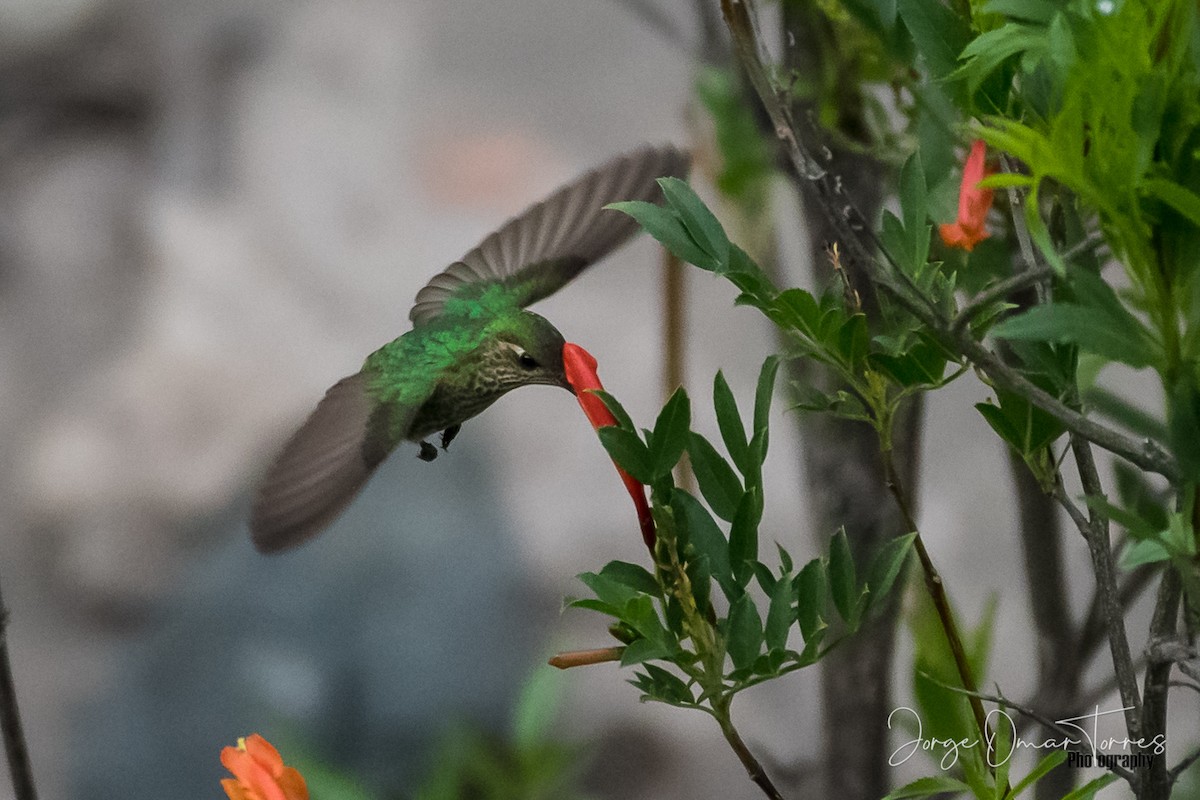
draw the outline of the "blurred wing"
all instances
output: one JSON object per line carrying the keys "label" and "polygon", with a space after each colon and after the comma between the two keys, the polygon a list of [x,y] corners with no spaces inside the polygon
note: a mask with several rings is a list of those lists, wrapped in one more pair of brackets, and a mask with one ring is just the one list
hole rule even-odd
{"label": "blurred wing", "polygon": [[448,298],[480,296],[487,287],[498,283],[511,290],[506,298],[522,308],[555,292],[584,269],[636,234],[639,224],[625,213],[603,209],[609,203],[627,200],[662,202],[662,193],[655,179],[666,176],[685,177],[689,164],[688,155],[669,147],[645,147],[613,160],[589,172],[507,223],[483,240],[479,246],[432,279],[418,294],[409,317],[417,326],[439,316]]}
{"label": "blurred wing", "polygon": [[[413,410],[396,411],[391,405],[382,405],[369,394],[365,375],[358,373],[340,381],[331,388],[305,423],[290,439],[270,469],[257,494],[250,523],[254,544],[261,552],[273,552],[292,547],[320,533],[358,493],[373,471],[398,442],[390,432],[407,430]],[[396,419],[397,414],[410,416],[408,420]]]}

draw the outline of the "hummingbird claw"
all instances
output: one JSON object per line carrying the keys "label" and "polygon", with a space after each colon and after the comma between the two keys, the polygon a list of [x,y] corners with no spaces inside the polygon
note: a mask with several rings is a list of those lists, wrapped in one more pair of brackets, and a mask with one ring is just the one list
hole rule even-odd
{"label": "hummingbird claw", "polygon": [[461,425],[453,425],[442,431],[441,438],[441,446],[444,451],[448,451],[449,446],[461,429]]}
{"label": "hummingbird claw", "polygon": [[437,449],[432,445],[424,440],[419,443],[420,450],[417,456],[420,460],[427,462],[431,462],[435,460],[437,456]]}

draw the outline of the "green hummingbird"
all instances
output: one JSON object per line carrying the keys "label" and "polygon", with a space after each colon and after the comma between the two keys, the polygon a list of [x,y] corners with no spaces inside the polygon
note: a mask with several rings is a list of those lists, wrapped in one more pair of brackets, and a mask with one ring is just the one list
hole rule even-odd
{"label": "green hummingbird", "polygon": [[566,185],[499,228],[419,290],[409,316],[414,328],[368,356],[360,371],[337,382],[284,447],[259,487],[249,527],[257,549],[270,553],[297,545],[321,532],[359,492],[377,466],[403,440],[419,443],[419,459],[433,461],[438,451],[426,439],[441,431],[441,448],[447,448],[464,421],[483,411],[506,392],[524,385],[543,384],[571,388],[565,377],[562,352],[564,337],[549,321],[523,308],[550,295],[638,232],[635,220],[604,205],[623,200],[663,201],[656,177],[685,177],[690,159],[674,147],[644,147],[606,163]]}

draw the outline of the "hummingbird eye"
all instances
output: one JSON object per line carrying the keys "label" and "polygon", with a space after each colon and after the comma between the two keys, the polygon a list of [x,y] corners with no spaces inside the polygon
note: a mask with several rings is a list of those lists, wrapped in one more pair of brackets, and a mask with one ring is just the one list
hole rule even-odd
{"label": "hummingbird eye", "polygon": [[535,369],[539,366],[537,361],[532,356],[525,352],[521,352],[518,357],[518,361],[521,366],[526,369]]}

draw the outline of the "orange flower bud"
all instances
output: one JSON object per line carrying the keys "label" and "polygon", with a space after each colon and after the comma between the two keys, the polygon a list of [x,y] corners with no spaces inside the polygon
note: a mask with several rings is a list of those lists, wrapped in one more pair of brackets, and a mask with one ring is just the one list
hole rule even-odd
{"label": "orange flower bud", "polygon": [[975,140],[965,163],[960,189],[957,219],[954,223],[942,224],[939,229],[940,236],[947,246],[960,248],[969,252],[981,241],[990,235],[985,228],[986,218],[993,201],[993,190],[979,188],[978,184],[990,173],[985,167],[986,147],[982,140]]}
{"label": "orange flower bud", "polygon": [[284,765],[282,758],[276,749],[260,735],[254,734],[238,740],[238,747],[226,747],[221,750],[220,761],[235,777],[221,780],[222,786],[230,800],[308,800],[309,795],[304,779],[296,769]]}
{"label": "orange flower bud", "polygon": [[[572,343],[565,343],[563,349],[564,366],[567,379],[574,390],[580,405],[595,429],[617,425],[617,420],[594,391],[604,389],[597,374],[597,361],[587,350]],[[617,465],[618,472],[634,503],[643,538],[648,548],[653,552],[656,535],[652,514],[646,498],[644,486]]]}

